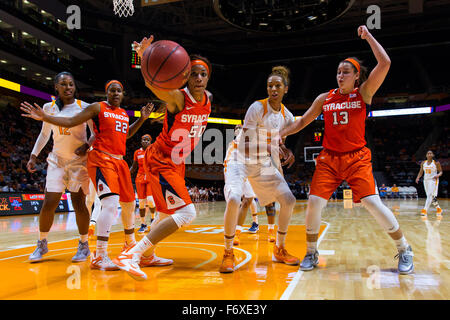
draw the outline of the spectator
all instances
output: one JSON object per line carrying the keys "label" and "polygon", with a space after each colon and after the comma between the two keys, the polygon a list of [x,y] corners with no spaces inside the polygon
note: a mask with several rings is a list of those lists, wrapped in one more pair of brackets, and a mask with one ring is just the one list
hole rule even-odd
{"label": "spectator", "polygon": [[387,194],[387,186],[386,188],[385,184],[381,184],[383,185],[379,188],[379,196],[382,198],[386,198]]}
{"label": "spectator", "polygon": [[399,189],[395,183],[391,189],[392,197],[394,198],[398,198],[400,197],[399,193]]}

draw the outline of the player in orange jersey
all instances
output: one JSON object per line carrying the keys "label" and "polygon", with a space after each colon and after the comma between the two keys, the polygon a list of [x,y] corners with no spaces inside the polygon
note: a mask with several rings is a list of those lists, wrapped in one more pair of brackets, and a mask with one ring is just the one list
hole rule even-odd
{"label": "player in orange jersey", "polygon": [[[154,249],[156,244],[182,227],[191,223],[196,218],[196,211],[185,184],[185,167],[184,160],[196,146],[206,128],[208,118],[211,111],[211,95],[206,89],[211,73],[211,65],[206,58],[196,55],[191,55],[191,71],[185,88],[169,91],[163,91],[146,83],[147,87],[160,99],[168,103],[162,131],[153,144],[146,150],[144,163],[146,176],[150,181],[158,215],[152,224],[150,232],[132,248],[123,252],[114,261],[121,269],[127,271],[130,276],[137,280],[145,280],[148,276],[139,268],[154,264]],[[153,40],[153,35],[149,39],[145,38],[139,43],[134,42],[134,48],[140,57]],[[170,264],[172,260],[161,263]]]}
{"label": "player in orange jersey", "polygon": [[398,269],[401,274],[411,273],[414,268],[412,250],[404,236],[392,211],[385,206],[380,199],[373,175],[370,150],[366,147],[365,134],[366,104],[371,104],[374,95],[383,82],[388,72],[391,62],[389,57],[383,48],[370,33],[366,26],[360,26],[357,31],[359,36],[368,42],[378,63],[366,78],[366,70],[356,58],[348,58],[340,62],[337,69],[337,76],[338,88],[321,94],[316,98],[312,105],[299,120],[280,132],[281,138],[296,133],[304,128],[323,112],[325,127],[323,145],[324,149],[319,154],[311,186],[306,215],[307,253],[301,264],[301,270],[312,270],[318,263],[318,256],[317,243],[322,211],[331,195],[343,180],[347,181],[353,192],[353,198],[355,202],[361,202],[377,221],[388,233],[395,242],[399,253]]}
{"label": "player in orange jersey", "polygon": [[155,207],[150,184],[145,177],[145,172],[143,163],[145,155],[145,150],[151,145],[152,137],[148,134],[144,134],[141,139],[141,143],[142,147],[135,151],[133,159],[133,163],[130,169],[131,174],[134,175],[137,170],[137,175],[135,179],[136,192],[138,196],[139,202],[139,210],[141,221],[141,226],[138,232],[143,233],[148,231],[147,225],[145,221],[146,213],[146,207],[149,207],[151,214],[151,222],[154,219]]}
{"label": "player in orange jersey", "polygon": [[33,106],[27,103],[22,103],[23,116],[46,122],[66,128],[71,128],[92,119],[94,123],[95,139],[90,152],[89,150],[87,165],[89,176],[101,201],[101,211],[97,220],[97,247],[90,265],[91,269],[112,270],[118,270],[117,266],[108,258],[107,247],[110,231],[120,203],[122,210],[122,220],[125,232],[125,246],[130,246],[135,243],[134,234],[134,221],[135,197],[128,165],[123,159],[126,149],[126,140],[134,135],[148,117],[153,109],[153,104],[148,104],[141,109],[142,116],[130,126],[128,116],[125,110],[120,107],[123,97],[123,86],[118,80],[111,80],[105,86],[107,101],[100,102],[89,105],[81,112],[70,118],[51,116],[45,113],[37,104]]}

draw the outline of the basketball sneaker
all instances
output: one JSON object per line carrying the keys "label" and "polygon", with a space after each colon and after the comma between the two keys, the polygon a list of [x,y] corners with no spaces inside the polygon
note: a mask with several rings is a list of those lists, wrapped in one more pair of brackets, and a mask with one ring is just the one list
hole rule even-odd
{"label": "basketball sneaker", "polygon": [[404,250],[399,252],[394,258],[398,258],[399,260],[398,265],[398,269],[400,274],[409,274],[413,272],[414,271],[413,258],[414,255],[411,246],[408,246],[408,248]]}
{"label": "basketball sneaker", "polygon": [[252,222],[252,224],[250,228],[247,230],[251,233],[256,233],[259,229],[259,224],[255,222]]}
{"label": "basketball sneaker", "polygon": [[241,230],[236,230],[235,235],[233,241],[233,245],[237,245],[236,246],[240,244],[240,236]]}
{"label": "basketball sneaker", "polygon": [[304,258],[300,265],[300,269],[303,271],[309,271],[311,270],[318,265],[319,261],[318,258],[319,254],[317,250],[313,253],[307,253]]}
{"label": "basketball sneaker", "polygon": [[275,245],[272,257],[272,261],[276,262],[280,262],[284,263],[288,265],[296,265],[300,262],[298,258],[289,254],[285,248],[281,246],[279,247]]}
{"label": "basketball sneaker", "polygon": [[139,230],[138,229],[138,233],[145,233],[148,229],[146,224],[141,224],[141,226]]}
{"label": "basketball sneaker", "polygon": [[275,242],[276,240],[275,229],[268,229],[269,234],[268,239],[269,242]]}
{"label": "basketball sneaker", "polygon": [[421,209],[421,213],[419,214],[423,217],[426,217],[427,215],[427,211],[425,209]]}
{"label": "basketball sneaker", "polygon": [[38,240],[37,243],[37,247],[33,253],[29,256],[29,261],[32,262],[37,262],[42,260],[44,254],[48,253],[48,248],[47,239],[42,239],[44,240]]}
{"label": "basketball sneaker", "polygon": [[232,248],[228,250],[226,249],[224,250],[224,254],[221,266],[220,265],[219,272],[222,273],[230,273],[234,272],[235,264],[234,253]]}
{"label": "basketball sneaker", "polygon": [[90,256],[90,252],[89,245],[88,241],[84,242],[84,243],[79,240],[78,247],[77,251],[74,257],[72,258],[72,262],[81,262],[86,261],[89,256]]}
{"label": "basketball sneaker", "polygon": [[159,257],[154,254],[152,255],[147,257],[143,255],[140,260],[139,265],[139,267],[144,268],[142,267],[161,266],[168,266],[173,264],[173,260],[171,259],[167,259]]}
{"label": "basketball sneaker", "polygon": [[96,269],[106,271],[112,271],[119,270],[118,266],[112,262],[108,255],[98,255],[98,257],[95,250],[93,254],[91,257],[91,261],[90,268],[92,269]]}
{"label": "basketball sneaker", "polygon": [[115,258],[114,257],[113,261],[121,270],[126,271],[128,275],[129,275],[134,279],[138,281],[143,281],[148,279],[146,273],[141,270],[139,266],[140,260],[139,254],[135,253],[129,253],[130,249],[135,246],[132,246]]}

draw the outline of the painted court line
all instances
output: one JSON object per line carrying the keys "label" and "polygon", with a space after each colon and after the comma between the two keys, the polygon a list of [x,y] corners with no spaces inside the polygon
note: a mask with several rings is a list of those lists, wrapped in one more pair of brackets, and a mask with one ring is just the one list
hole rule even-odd
{"label": "painted court line", "polygon": [[[280,298],[280,300],[289,300],[290,297],[295,288],[303,275],[304,271],[302,271],[299,269],[294,277]],[[327,232],[330,225],[328,222],[323,221],[326,225],[325,229],[324,230],[319,238],[317,244],[318,248],[322,240]],[[325,251],[333,251],[333,255],[334,254],[334,250],[322,250]]]}

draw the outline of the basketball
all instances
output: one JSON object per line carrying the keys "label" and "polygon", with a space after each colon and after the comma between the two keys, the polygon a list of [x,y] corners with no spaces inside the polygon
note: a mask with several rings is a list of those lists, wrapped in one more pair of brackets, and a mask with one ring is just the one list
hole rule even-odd
{"label": "basketball", "polygon": [[182,46],[175,42],[167,40],[161,40],[151,44],[145,51],[142,57],[141,66],[141,71],[145,81],[154,87],[163,90],[173,90],[179,88],[185,84],[189,76],[191,67],[189,55]]}

